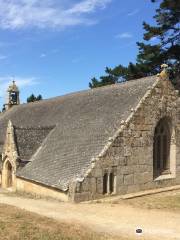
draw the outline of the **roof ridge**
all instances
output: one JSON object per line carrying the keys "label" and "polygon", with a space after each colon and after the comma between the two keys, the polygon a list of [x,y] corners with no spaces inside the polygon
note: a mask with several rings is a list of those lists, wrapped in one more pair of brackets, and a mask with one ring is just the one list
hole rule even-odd
{"label": "roof ridge", "polygon": [[[125,81],[118,83],[108,85],[99,87],[97,88],[88,89],[82,90],[77,91],[68,93],[58,96],[52,97],[53,98],[41,99],[43,100],[27,103],[23,103],[19,105],[15,106],[8,111],[9,112],[13,109],[18,108],[23,106],[32,105],[40,105],[46,102],[55,101],[59,99],[63,99],[67,97],[77,96],[86,93],[88,93],[101,91],[105,89],[110,89],[133,83],[139,80],[143,80],[156,77],[156,75],[151,76],[145,77],[144,77],[136,79]],[[3,114],[2,115],[3,117]]]}

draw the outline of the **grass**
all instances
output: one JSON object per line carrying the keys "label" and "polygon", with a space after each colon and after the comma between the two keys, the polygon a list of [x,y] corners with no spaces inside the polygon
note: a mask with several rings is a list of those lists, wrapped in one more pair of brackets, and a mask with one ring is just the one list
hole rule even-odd
{"label": "grass", "polygon": [[63,223],[44,217],[39,216],[39,215],[22,210],[8,205],[0,204],[0,239],[7,240],[115,240],[119,239],[120,240],[124,240],[124,239],[113,237],[107,235],[101,234],[96,233],[89,229],[85,229],[85,228],[77,224],[69,224]]}
{"label": "grass", "polygon": [[166,192],[152,195],[142,196],[144,197],[139,197],[132,199],[120,200],[113,203],[119,203],[128,204],[134,207],[149,209],[159,209],[171,211],[176,211],[180,212],[180,191],[169,191],[171,192]]}
{"label": "grass", "polygon": [[[0,239],[7,240],[126,240],[123,238],[117,237],[104,234],[97,233],[78,224],[74,223],[70,224],[59,222],[49,218],[40,216],[40,215],[28,212],[8,205],[0,204]],[[151,195],[141,197],[133,198],[135,199],[117,200],[111,201],[111,204],[127,204],[137,208],[154,209],[161,209],[163,210],[180,212],[180,190],[178,191],[173,191]]]}

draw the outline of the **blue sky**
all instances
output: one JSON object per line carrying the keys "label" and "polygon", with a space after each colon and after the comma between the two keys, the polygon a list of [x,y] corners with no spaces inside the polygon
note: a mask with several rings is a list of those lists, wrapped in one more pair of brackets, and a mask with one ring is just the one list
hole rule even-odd
{"label": "blue sky", "polygon": [[88,84],[91,78],[95,76],[98,77],[103,74],[106,66],[113,67],[119,64],[127,65],[129,61],[135,62],[137,51],[136,42],[142,40],[143,35],[142,22],[154,23],[153,16],[158,4],[152,4],[150,0],[63,0],[45,0],[41,1],[37,0],[0,0],[0,107],[4,102],[5,94],[5,90],[10,82],[14,77],[20,87],[21,95],[21,102],[26,102],[26,98],[32,93],[37,94],[42,94],[44,99],[59,95],[88,88]]}

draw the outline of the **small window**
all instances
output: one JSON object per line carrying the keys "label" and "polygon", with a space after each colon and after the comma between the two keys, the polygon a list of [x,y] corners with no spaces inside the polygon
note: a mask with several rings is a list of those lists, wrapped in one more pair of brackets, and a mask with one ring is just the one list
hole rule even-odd
{"label": "small window", "polygon": [[109,192],[112,193],[114,192],[114,173],[110,173],[109,178]]}
{"label": "small window", "polygon": [[103,194],[107,194],[108,192],[107,185],[108,187],[108,173],[105,173],[103,177]]}
{"label": "small window", "polygon": [[115,173],[112,169],[111,172],[106,173],[108,172],[106,172],[103,176],[103,194],[110,194],[115,193]]}

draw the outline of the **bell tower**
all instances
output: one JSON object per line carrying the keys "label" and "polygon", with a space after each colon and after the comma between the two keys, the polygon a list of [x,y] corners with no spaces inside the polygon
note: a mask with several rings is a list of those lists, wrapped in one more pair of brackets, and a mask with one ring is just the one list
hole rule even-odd
{"label": "bell tower", "polygon": [[15,85],[15,81],[14,80],[10,86],[9,86],[7,90],[8,94],[8,98],[7,102],[4,106],[5,110],[8,110],[15,105],[19,105],[20,104],[19,95],[19,90],[16,84]]}

